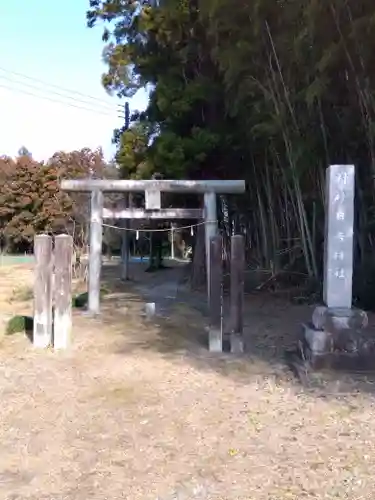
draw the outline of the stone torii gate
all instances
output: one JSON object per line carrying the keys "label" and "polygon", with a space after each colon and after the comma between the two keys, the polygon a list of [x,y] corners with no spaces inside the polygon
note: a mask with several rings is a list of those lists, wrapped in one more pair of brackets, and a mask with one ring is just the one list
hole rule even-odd
{"label": "stone torii gate", "polygon": [[[204,181],[184,180],[118,180],[86,179],[74,180],[62,180],[61,187],[64,191],[91,192],[90,236],[89,255],[89,274],[88,311],[94,314],[98,314],[100,309],[100,285],[102,242],[102,229],[103,219],[205,219],[205,240],[208,296],[210,293],[210,242],[212,237],[216,236],[218,232],[216,194],[244,193],[245,189],[245,180],[208,180]],[[145,192],[145,209],[126,208],[121,210],[115,210],[105,209],[103,200],[105,192]],[[161,192],[191,193],[204,194],[204,209],[170,208],[161,208]]]}

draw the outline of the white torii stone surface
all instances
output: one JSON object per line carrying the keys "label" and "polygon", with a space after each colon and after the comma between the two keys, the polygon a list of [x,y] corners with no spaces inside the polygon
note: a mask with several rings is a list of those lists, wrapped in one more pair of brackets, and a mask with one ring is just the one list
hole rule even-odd
{"label": "white torii stone surface", "polygon": [[241,193],[245,191],[245,180],[205,180],[201,181],[193,180],[118,180],[96,179],[66,179],[61,181],[61,189],[67,191],[91,191],[96,190],[110,192],[122,192],[130,191],[137,192],[150,191],[203,193],[209,192],[220,193]]}
{"label": "white torii stone surface", "polygon": [[[210,277],[209,272],[210,264],[210,239],[216,235],[218,230],[216,197],[216,193],[241,193],[245,191],[245,180],[239,180],[120,180],[95,179],[65,179],[61,183],[62,190],[69,191],[91,192],[90,246],[89,269],[89,293],[88,308],[91,313],[98,314],[100,307],[100,286],[103,216],[109,215],[105,210],[103,215],[103,192],[143,192],[154,193],[148,196],[149,207],[158,206],[159,198],[155,195],[155,191],[160,191],[186,193],[204,193],[204,202],[205,232],[208,296],[210,292]],[[155,214],[149,214],[148,218],[157,218]],[[170,209],[175,210],[174,219],[178,214],[178,209]],[[129,211],[123,212],[129,215]]]}

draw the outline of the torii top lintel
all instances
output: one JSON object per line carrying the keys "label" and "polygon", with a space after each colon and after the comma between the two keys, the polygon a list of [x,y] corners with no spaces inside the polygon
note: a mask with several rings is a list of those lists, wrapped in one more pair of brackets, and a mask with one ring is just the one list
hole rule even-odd
{"label": "torii top lintel", "polygon": [[203,193],[207,192],[222,193],[241,193],[245,191],[245,180],[141,180],[118,180],[96,179],[80,179],[76,180],[70,179],[66,179],[61,181],[61,189],[67,191],[78,191],[83,192],[91,191],[114,192],[127,192],[131,191],[135,192],[152,191],[191,193]]}

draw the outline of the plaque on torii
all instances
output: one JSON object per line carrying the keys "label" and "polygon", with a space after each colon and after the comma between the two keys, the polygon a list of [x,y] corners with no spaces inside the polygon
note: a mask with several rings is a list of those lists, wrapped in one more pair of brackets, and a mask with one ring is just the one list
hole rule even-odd
{"label": "plaque on torii", "polygon": [[160,190],[152,190],[150,189],[145,191],[145,206],[146,210],[157,210],[161,209],[161,194]]}

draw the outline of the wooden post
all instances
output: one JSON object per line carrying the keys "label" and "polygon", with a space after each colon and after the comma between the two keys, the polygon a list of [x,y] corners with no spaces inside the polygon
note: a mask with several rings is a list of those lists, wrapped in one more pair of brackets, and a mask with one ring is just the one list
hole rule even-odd
{"label": "wooden post", "polygon": [[205,219],[206,225],[205,223],[206,262],[207,284],[207,292],[209,302],[210,300],[210,285],[211,281],[210,274],[210,264],[211,260],[210,255],[210,243],[211,239],[217,235],[218,228],[217,221],[217,217],[216,196],[215,192],[206,192],[204,195]]}
{"label": "wooden post", "polygon": [[98,190],[93,190],[91,196],[91,208],[90,231],[89,265],[89,282],[88,305],[88,311],[94,314],[99,314],[100,308],[100,279],[101,271],[102,249],[102,222],[103,200],[103,193]]}
{"label": "wooden post", "polygon": [[[149,267],[153,267],[152,266],[154,262],[153,255],[153,232],[152,230],[149,234]],[[153,230],[153,225],[152,228]]]}
{"label": "wooden post", "polygon": [[[121,280],[125,281],[129,280],[129,250],[130,252],[129,243],[129,220],[123,220],[122,227],[123,228],[121,238]],[[130,204],[130,196],[128,192],[125,196],[125,203],[127,209]]]}
{"label": "wooden post", "polygon": [[171,226],[171,259],[174,260],[175,258],[175,250],[174,241],[175,235],[174,231],[175,227],[175,224],[172,223]]}
{"label": "wooden post", "polygon": [[33,334],[33,345],[37,348],[46,348],[51,344],[52,336],[52,271],[53,267],[52,254],[52,239],[49,235],[44,234],[35,236],[34,243],[35,269],[34,296],[34,311]]}
{"label": "wooden post", "polygon": [[125,219],[122,224],[123,232],[122,230],[121,247],[121,280],[125,281],[129,280],[129,233],[127,229],[129,228],[129,222]]}
{"label": "wooden post", "polygon": [[230,337],[231,353],[241,353],[244,351],[243,332],[243,319],[244,297],[244,278],[245,264],[244,237],[241,235],[236,235],[231,237],[231,251],[230,274],[230,317],[231,333]]}
{"label": "wooden post", "polygon": [[55,238],[55,250],[54,254],[55,266],[54,297],[54,320],[53,343],[55,349],[65,349],[69,347],[71,339],[72,319],[72,269],[73,241],[72,237],[63,233]]}
{"label": "wooden post", "polygon": [[222,324],[222,280],[223,276],[222,263],[222,239],[220,235],[218,236],[214,236],[210,241],[210,264],[209,268],[210,284],[209,307],[209,315],[210,319],[209,330],[209,352],[222,352],[223,345]]}

